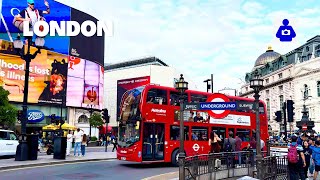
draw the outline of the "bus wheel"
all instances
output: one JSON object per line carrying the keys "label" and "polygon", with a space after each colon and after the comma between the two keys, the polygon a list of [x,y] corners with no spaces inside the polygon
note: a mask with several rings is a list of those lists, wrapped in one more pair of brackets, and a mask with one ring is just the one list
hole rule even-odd
{"label": "bus wheel", "polygon": [[171,162],[173,166],[178,167],[179,166],[178,159],[179,153],[179,149],[177,149],[173,151],[171,159]]}

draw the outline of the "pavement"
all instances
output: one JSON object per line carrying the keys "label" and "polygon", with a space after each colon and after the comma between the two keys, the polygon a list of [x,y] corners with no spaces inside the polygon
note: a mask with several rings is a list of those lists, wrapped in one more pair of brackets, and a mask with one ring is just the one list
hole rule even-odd
{"label": "pavement", "polygon": [[0,162],[0,171],[3,170],[13,169],[29,167],[33,167],[46,165],[63,164],[78,162],[94,161],[105,160],[116,159],[116,152],[111,152],[111,149],[110,152],[108,147],[108,152],[104,152],[101,147],[101,152],[99,148],[100,147],[92,147],[95,148],[100,151],[96,152],[89,152],[92,151],[92,148],[89,148],[84,157],[80,156],[73,156],[73,151],[72,151],[70,156],[66,156],[66,159],[53,159],[53,155],[46,155],[46,156],[38,154],[38,156],[37,160],[19,161],[15,161],[15,159],[14,158],[8,159],[1,159]]}

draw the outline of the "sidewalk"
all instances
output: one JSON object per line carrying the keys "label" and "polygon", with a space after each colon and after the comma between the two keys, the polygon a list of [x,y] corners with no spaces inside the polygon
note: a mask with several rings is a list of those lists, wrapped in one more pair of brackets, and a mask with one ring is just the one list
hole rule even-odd
{"label": "sidewalk", "polygon": [[57,159],[53,159],[53,155],[39,156],[38,154],[38,158],[37,160],[29,161],[17,161],[16,162],[14,158],[8,159],[4,159],[0,160],[0,171],[3,170],[21,168],[26,167],[30,167],[47,165],[60,164],[76,162],[82,162],[91,161],[104,160],[115,159],[116,157],[116,152],[89,152],[83,157],[73,156],[73,154],[70,156],[66,156],[66,159],[64,160]]}

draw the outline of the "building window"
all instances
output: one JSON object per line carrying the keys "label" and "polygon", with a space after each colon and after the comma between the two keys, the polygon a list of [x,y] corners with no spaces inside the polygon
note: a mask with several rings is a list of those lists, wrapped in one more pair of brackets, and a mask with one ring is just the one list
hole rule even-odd
{"label": "building window", "polygon": [[270,121],[270,99],[266,99],[267,109],[268,117],[268,121]]}
{"label": "building window", "polygon": [[248,87],[246,87],[246,92],[248,92]]}
{"label": "building window", "polygon": [[317,51],[316,52],[316,57],[320,57],[320,50],[319,50]]}
{"label": "building window", "polygon": [[269,82],[269,78],[268,78],[265,80],[267,85]]}
{"label": "building window", "polygon": [[312,55],[310,54],[307,55],[307,60],[310,60]]}
{"label": "building window", "polygon": [[283,110],[282,106],[283,106],[284,97],[285,96],[281,95],[279,97],[279,102],[282,115],[282,117],[284,117],[283,114]]}
{"label": "building window", "polygon": [[266,96],[269,96],[269,92],[270,94],[269,90],[266,90]]}
{"label": "building window", "polygon": [[317,92],[319,98],[320,96],[320,81],[317,81]]}
{"label": "building window", "polygon": [[78,123],[88,123],[89,121],[88,117],[85,115],[81,115],[78,119]]}
{"label": "building window", "polygon": [[283,90],[283,85],[279,86],[279,92],[282,92]]}
{"label": "building window", "polygon": [[310,50],[308,45],[306,48],[307,53],[309,50]]}
{"label": "building window", "polygon": [[280,80],[282,77],[282,73],[279,73],[278,75]]}

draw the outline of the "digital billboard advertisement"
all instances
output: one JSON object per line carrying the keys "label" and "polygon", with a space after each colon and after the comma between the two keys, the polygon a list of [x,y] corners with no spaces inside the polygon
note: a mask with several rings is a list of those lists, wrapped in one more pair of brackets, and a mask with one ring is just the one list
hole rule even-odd
{"label": "digital billboard advertisement", "polygon": [[[45,50],[41,50],[41,54],[37,54],[36,58],[31,61],[29,71],[30,71],[29,84],[28,103],[36,103],[61,104],[64,99],[67,79],[67,67],[68,57],[62,54],[52,52]],[[0,85],[10,92],[9,99],[10,101],[19,102],[23,102],[23,95],[25,72],[25,61],[18,56],[8,54],[4,54],[0,52]],[[31,48],[31,53],[33,53],[38,49],[34,48]],[[2,44],[7,44],[9,43],[1,40]]]}
{"label": "digital billboard advertisement", "polygon": [[[95,35],[91,37],[86,37],[80,33],[79,35],[70,37],[64,36],[45,36],[45,47],[53,51],[64,54],[69,54],[73,56],[89,60],[97,63],[103,66],[104,64],[104,34],[100,36]],[[34,0],[35,3],[34,6],[38,11],[40,16],[42,16],[46,22],[56,21],[59,25],[61,21],[76,21],[80,24],[88,20],[93,22],[97,22],[97,19],[90,15],[73,8],[60,3],[53,0]],[[19,29],[20,23],[14,21],[14,17],[18,15],[24,17],[28,16],[26,9],[28,7],[27,0],[21,0],[17,1],[11,0],[3,0],[2,5],[2,17],[0,23],[0,39],[11,41],[15,40],[17,36],[21,32]],[[50,9],[50,14],[46,10],[47,8],[44,2],[48,2]]]}
{"label": "digital billboard advertisement", "polygon": [[102,100],[103,88],[104,68],[96,63],[83,59],[77,58],[69,55],[68,75],[67,96],[67,106],[82,107],[90,108],[92,107],[96,109],[103,109],[102,105],[103,99]]}
{"label": "digital billboard advertisement", "polygon": [[[2,17],[0,23],[0,39],[11,41],[16,39],[18,33],[22,32],[18,29],[18,25],[14,23],[14,16],[19,14],[23,17],[29,16],[26,12],[26,8],[28,7],[27,0],[2,0]],[[43,12],[47,10],[45,5],[44,0],[34,0],[34,6],[38,11],[40,17],[41,13],[47,22],[56,21],[60,24],[60,21],[71,21],[71,8],[63,4],[57,2],[53,0],[47,0],[51,9],[49,14]],[[62,36],[46,36],[45,41],[45,46],[51,50],[60,53],[64,54],[68,54],[69,51],[70,37]]]}
{"label": "digital billboard advertisement", "polygon": [[[52,105],[64,103],[68,106],[101,109],[103,108],[103,94],[104,36],[99,36],[85,37],[81,33],[77,36],[70,37],[66,36],[46,36],[44,48],[31,62],[30,69],[28,103],[50,104]],[[98,20],[92,16],[68,6],[52,0],[34,0],[35,16],[30,15],[27,0],[2,0],[0,6],[0,85],[10,92],[9,100],[15,102],[23,102],[24,75],[25,61],[18,56],[13,46],[13,41],[20,35],[22,35],[21,27],[21,22],[17,22],[15,17],[30,18],[33,24],[33,17],[36,21],[43,20],[47,22],[56,21],[59,25],[61,21],[76,21],[80,24],[87,20],[97,22]],[[31,54],[37,50],[31,47]],[[49,5],[51,10],[46,10]],[[36,39],[34,35],[33,41]]]}
{"label": "digital billboard advertisement", "polygon": [[140,99],[136,97],[141,95],[141,91],[144,89],[140,88],[137,88],[146,85],[150,83],[150,76],[146,76],[144,77],[140,77],[128,79],[118,80],[117,83],[117,119],[121,116],[123,120],[129,119],[128,118],[132,108],[131,106],[135,100]]}

